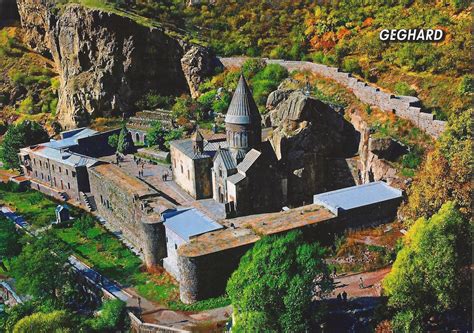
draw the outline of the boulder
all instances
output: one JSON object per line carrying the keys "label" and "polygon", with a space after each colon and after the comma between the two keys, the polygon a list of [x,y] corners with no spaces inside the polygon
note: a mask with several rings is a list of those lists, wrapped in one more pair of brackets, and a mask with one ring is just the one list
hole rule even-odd
{"label": "boulder", "polygon": [[380,158],[390,161],[395,161],[401,156],[408,152],[408,148],[404,144],[389,137],[387,138],[377,138],[371,137],[369,140],[369,145],[368,149]]}

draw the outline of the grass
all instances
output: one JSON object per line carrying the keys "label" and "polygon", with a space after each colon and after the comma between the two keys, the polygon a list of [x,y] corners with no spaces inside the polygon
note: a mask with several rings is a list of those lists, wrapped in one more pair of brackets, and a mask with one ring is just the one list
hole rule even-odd
{"label": "grass", "polygon": [[135,287],[138,293],[143,297],[166,305],[171,301],[177,301],[178,297],[178,288],[166,272],[149,273],[143,270],[141,260],[129,249],[125,246],[116,238],[97,223],[95,225],[86,229],[80,229],[74,225],[70,227],[54,229],[54,233],[56,237],[66,243],[73,253],[97,271],[118,282],[125,287]]}
{"label": "grass", "polygon": [[[148,272],[144,269],[142,261],[118,239],[92,218],[93,222],[88,226],[75,222],[81,219],[76,219],[73,223],[51,229],[51,234],[66,244],[73,254],[98,272],[116,281],[125,287],[133,287],[142,297],[177,310],[198,311],[229,305],[229,301],[225,296],[201,301],[191,305],[185,305],[179,301],[179,289],[174,279],[165,271],[159,267],[152,272]],[[23,216],[34,228],[43,227],[55,220],[55,208],[58,203],[40,192],[30,190],[21,192],[15,184],[10,183],[6,184],[0,182],[0,204],[5,204],[15,209],[17,213]],[[71,206],[73,217],[85,217],[87,213]]]}
{"label": "grass", "polygon": [[17,192],[9,190],[7,186],[0,182],[0,204],[13,208],[18,214],[23,216],[32,226],[35,229],[47,226],[56,219],[55,214],[55,209],[58,204],[59,203],[38,192],[30,190],[23,192]]}

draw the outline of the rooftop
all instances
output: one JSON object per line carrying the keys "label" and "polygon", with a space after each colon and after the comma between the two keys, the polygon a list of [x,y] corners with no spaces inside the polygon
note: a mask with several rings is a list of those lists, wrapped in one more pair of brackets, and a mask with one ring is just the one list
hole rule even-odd
{"label": "rooftop", "polygon": [[213,141],[204,141],[204,149],[203,153],[195,152],[193,148],[193,143],[191,139],[186,139],[182,140],[171,141],[171,145],[192,159],[213,158],[218,148],[228,148],[228,144],[224,139]]}
{"label": "rooftop", "polygon": [[171,212],[163,213],[165,227],[170,229],[186,241],[190,241],[190,237],[201,235],[208,232],[224,228],[222,226],[211,219],[195,208],[185,208],[187,209],[178,210]]}
{"label": "rooftop", "polygon": [[381,181],[359,185],[314,195],[314,204],[318,204],[324,206],[332,212],[337,215],[341,209],[346,211],[360,207],[400,198],[402,197],[402,191],[394,188]]}
{"label": "rooftop", "polygon": [[135,177],[130,175],[123,170],[119,167],[115,165],[106,163],[94,166],[91,171],[96,173],[102,176],[115,183],[118,187],[131,194],[136,194],[140,197],[147,195],[154,194],[158,193],[150,187],[145,183]]}
{"label": "rooftop", "polygon": [[192,257],[200,256],[253,243],[259,240],[261,235],[269,235],[283,232],[309,225],[323,222],[335,218],[335,215],[323,207],[313,204],[282,212],[260,214],[226,220],[224,224],[235,226],[201,235],[194,238],[187,244],[180,247],[179,252],[182,255]]}
{"label": "rooftop", "polygon": [[37,155],[48,159],[53,160],[66,165],[75,166],[73,167],[85,166],[90,167],[100,162],[96,159],[85,156],[65,150],[50,147],[42,144],[43,145],[34,146],[27,148],[25,148]]}
{"label": "rooftop", "polygon": [[225,119],[225,123],[241,124],[261,123],[261,117],[256,104],[254,100],[251,92],[243,75],[241,75],[237,86],[228,109]]}

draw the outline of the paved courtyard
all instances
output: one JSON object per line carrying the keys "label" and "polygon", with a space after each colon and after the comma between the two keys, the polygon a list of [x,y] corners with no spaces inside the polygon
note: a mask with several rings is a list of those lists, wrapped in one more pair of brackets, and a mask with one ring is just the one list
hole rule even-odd
{"label": "paved courtyard", "polygon": [[[130,175],[140,178],[160,192],[175,204],[185,207],[195,207],[204,212],[210,217],[216,220],[225,219],[225,210],[224,205],[217,202],[212,199],[196,200],[176,184],[172,179],[171,165],[159,164],[154,164],[143,158],[134,160],[133,155],[127,155],[118,163],[119,167]],[[116,164],[116,156],[109,156],[101,159]],[[166,180],[164,180],[163,176],[166,176]],[[141,174],[138,172],[144,172]]]}

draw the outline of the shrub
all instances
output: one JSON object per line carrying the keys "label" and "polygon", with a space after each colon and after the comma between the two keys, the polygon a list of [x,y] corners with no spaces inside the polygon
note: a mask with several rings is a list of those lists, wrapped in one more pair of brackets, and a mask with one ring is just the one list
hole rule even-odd
{"label": "shrub", "polygon": [[474,77],[470,75],[466,75],[464,76],[463,76],[461,81],[458,87],[458,93],[461,95],[468,95],[473,93],[474,89]]}
{"label": "shrub", "polygon": [[417,96],[417,94],[416,90],[412,89],[406,82],[397,82],[395,86],[395,92],[400,95],[407,96]]}
{"label": "shrub", "polygon": [[362,69],[357,59],[344,59],[342,66],[342,69],[347,72],[356,74],[361,75],[362,75]]}

